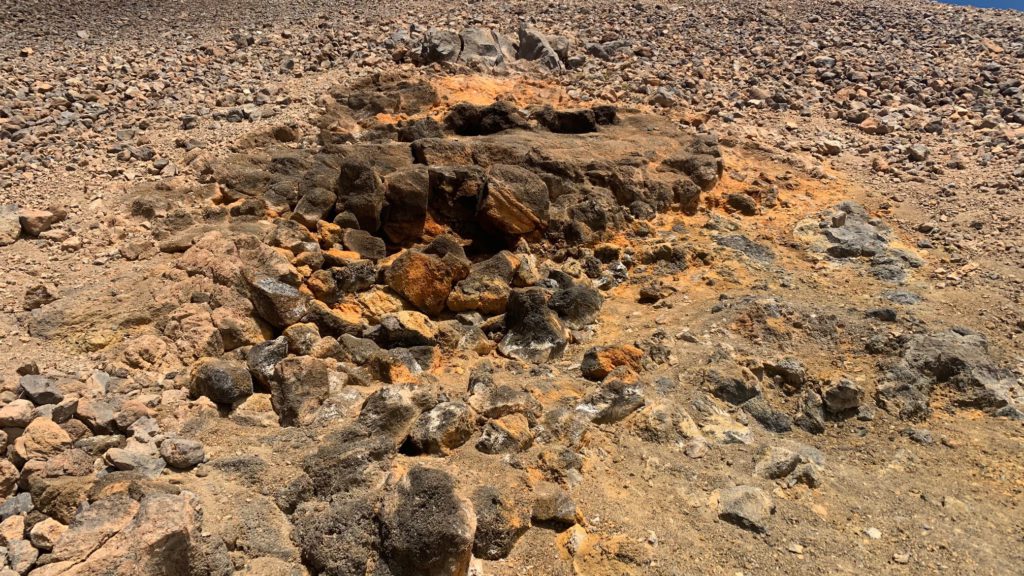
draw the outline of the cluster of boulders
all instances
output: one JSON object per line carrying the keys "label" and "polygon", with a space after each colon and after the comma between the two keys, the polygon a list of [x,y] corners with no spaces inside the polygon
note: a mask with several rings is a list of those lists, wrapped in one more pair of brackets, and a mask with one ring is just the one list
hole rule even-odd
{"label": "cluster of boulders", "polygon": [[[292,521],[295,527],[295,538],[307,566],[329,576],[363,572],[368,566],[384,564],[395,576],[419,574],[462,575],[474,559],[498,560],[508,556],[518,540],[532,525],[564,528],[577,522],[576,505],[561,485],[546,481],[530,492],[503,477],[493,477],[475,488],[460,484],[449,472],[422,459],[405,470],[392,462],[399,450],[410,455],[446,456],[478,433],[478,418],[488,421],[475,448],[486,454],[518,456],[534,445],[529,423],[539,417],[537,402],[528,394],[506,385],[496,385],[483,378],[467,403],[460,401],[441,402],[424,388],[384,388],[367,397],[354,424],[330,435],[303,463],[304,473],[294,481]],[[549,458],[558,453],[554,448],[545,448]]]}
{"label": "cluster of boulders", "polygon": [[[760,215],[778,205],[780,181],[737,169],[726,195],[708,198],[724,169],[716,140],[622,108],[637,103],[675,110],[693,125],[731,125],[730,141],[768,148],[784,162],[798,164],[805,155],[834,167],[871,153],[876,179],[922,181],[957,175],[941,188],[921,186],[928,219],[917,248],[951,251],[954,285],[962,254],[985,247],[993,261],[1020,259],[1013,202],[998,202],[1022,182],[1022,83],[1013,73],[1024,54],[1019,18],[971,9],[907,3],[780,3],[770,9],[733,0],[699,6],[566,0],[556,6],[483,3],[433,5],[372,3],[341,10],[301,1],[230,12],[202,2],[113,15],[114,33],[85,6],[71,19],[53,2],[9,7],[15,26],[2,42],[11,55],[0,66],[0,184],[14,205],[0,206],[0,246],[11,245],[11,266],[35,275],[37,248],[57,273],[80,279],[74,268],[148,268],[157,251],[156,301],[74,341],[90,370],[56,375],[58,352],[4,380],[0,404],[0,576],[116,574],[476,574],[479,560],[507,560],[507,570],[544,570],[518,542],[530,529],[558,529],[557,545],[580,573],[647,573],[679,567],[644,564],[658,539],[632,512],[615,519],[578,490],[584,470],[609,465],[608,478],[644,475],[647,505],[669,473],[674,488],[703,484],[709,477],[677,463],[670,451],[701,459],[715,443],[729,474],[714,465],[710,505],[722,521],[764,534],[777,508],[786,509],[824,481],[822,454],[783,440],[840,426],[869,432],[876,408],[918,422],[943,403],[1021,420],[1022,383],[990,355],[985,337],[964,328],[939,331],[909,308],[921,297],[899,289],[882,295],[898,307],[828,309],[834,286],[821,286],[826,305],[805,308],[781,295],[804,282]],[[280,124],[219,157],[203,151],[236,124],[291,113],[288,79],[318,72],[383,74],[409,63],[445,72],[550,70],[575,102],[610,101],[620,106],[524,107],[511,98],[488,106],[462,104],[438,113],[439,96],[425,83],[365,84],[324,95],[318,150],[310,146],[307,123]],[[856,269],[888,284],[903,284],[924,261],[898,245],[898,234],[860,205],[844,203],[797,225],[819,272]],[[620,345],[573,348],[602,333],[595,326],[608,288],[640,281],[638,302],[658,308],[623,321],[639,331],[687,317],[689,282],[718,296],[708,325]],[[33,339],[79,319],[64,301],[79,288],[47,277],[14,286],[13,305]],[[140,188],[129,224],[109,212],[108,180],[165,179],[196,169],[205,181],[174,206],[180,183],[168,179]],[[810,369],[818,356],[845,357],[862,347],[879,363],[878,378]],[[788,552],[803,561],[803,543],[829,553],[827,523],[801,520],[806,532],[787,527]],[[702,231],[650,221],[663,210],[694,211],[714,207]],[[481,365],[454,387],[437,384],[444,370],[490,354],[503,370]],[[727,444],[753,443],[781,443],[754,455],[750,477]],[[267,500],[283,529],[265,545],[266,518],[246,515]],[[630,548],[587,535],[631,530]],[[145,291],[109,286],[117,306]],[[749,274],[758,277],[751,296],[734,296]],[[596,571],[583,558],[595,550],[610,562]],[[757,361],[726,361],[733,344]],[[921,445],[934,441],[926,430],[903,432]],[[898,204],[906,186],[879,190]],[[828,493],[831,509],[857,504]],[[751,550],[740,534],[731,556]],[[632,452],[642,454],[644,469],[630,469]],[[210,528],[202,517],[229,508]],[[997,320],[1024,329],[1012,312]],[[685,370],[709,350],[708,365]],[[224,529],[232,515],[245,529]]]}
{"label": "cluster of boulders", "polygon": [[[281,130],[253,138],[244,152],[207,159],[205,183],[187,198],[206,198],[201,214],[174,206],[168,188],[143,187],[128,207],[134,217],[147,221],[162,252],[178,253],[165,276],[175,282],[182,302],[153,325],[157,333],[140,335],[108,350],[124,374],[163,373],[186,388],[172,391],[241,421],[257,421],[266,402],[277,425],[334,429],[300,464],[301,474],[274,497],[293,525],[303,564],[323,574],[346,574],[384,566],[393,574],[462,574],[472,559],[502,560],[529,526],[566,529],[579,521],[566,486],[580,477],[578,446],[587,426],[619,423],[646,404],[638,373],[669,358],[666,345],[643,341],[619,354],[596,350],[585,372],[599,381],[574,409],[547,410],[521,386],[505,383],[485,365],[474,371],[464,396],[438,393],[434,373],[452,356],[500,356],[527,365],[559,359],[567,345],[593,333],[606,289],[626,280],[626,253],[605,241],[667,209],[695,211],[722,174],[722,156],[713,136],[689,134],[666,120],[600,107],[570,110],[520,109],[505,100],[489,106],[455,105],[438,120],[428,114],[438,102],[429,85],[403,81],[337,92],[324,120],[317,150],[282,145]],[[203,462],[204,447],[163,435],[140,399],[115,406],[91,400],[86,404],[117,420],[103,431],[118,439],[98,453],[104,466],[148,478]],[[550,478],[530,492],[512,495],[500,482],[468,490],[440,466],[393,467],[398,455],[444,456],[471,442],[479,454],[540,457]],[[338,429],[339,385],[382,385],[362,401],[355,419]],[[383,126],[376,114],[397,108],[413,119]],[[656,256],[686,266],[684,253],[671,250]],[[595,154],[582,158],[576,151],[584,140]]]}
{"label": "cluster of boulders", "polygon": [[951,404],[957,407],[974,409],[1024,422],[1024,390],[1011,371],[995,362],[990,354],[988,342],[984,336],[965,328],[954,328],[949,330],[896,336],[878,334],[869,339],[866,347],[867,351],[882,358],[879,363],[885,377],[878,389],[877,396],[879,403],[889,411],[909,420],[922,421],[932,413],[930,398],[943,388],[952,397]]}
{"label": "cluster of boulders", "polygon": [[[797,427],[813,434],[825,432],[827,421],[854,418],[869,420],[875,417],[862,386],[846,378],[822,381],[811,376],[805,366],[797,358],[785,357],[778,360],[766,362],[749,367],[738,364],[722,363],[704,372],[704,387],[716,397],[740,409],[772,433],[786,433]],[[789,413],[776,396],[797,398],[795,416]]]}
{"label": "cluster of boulders", "polygon": [[[865,352],[876,357],[881,376],[875,384],[846,374],[818,376],[796,354],[764,359],[725,355],[701,371],[703,389],[771,433],[782,434],[799,429],[814,435],[825,433],[830,423],[874,421],[878,416],[878,408],[905,421],[923,421],[933,412],[933,399],[940,394],[951,408],[969,408],[1016,420],[1024,419],[1020,406],[1024,393],[1012,372],[992,357],[985,337],[963,328],[939,331],[917,329],[902,333],[881,329],[898,321],[899,313],[892,307],[871,308],[861,313],[867,322],[846,321],[824,311],[800,309],[776,298],[759,299],[747,296],[732,301],[726,298],[713,310],[739,324],[761,319],[751,336],[783,346],[791,346],[800,327],[801,348],[833,350],[840,338],[839,325],[863,344]],[[626,359],[619,350],[615,355],[588,355],[583,364],[585,374],[603,365],[598,375]],[[898,292],[893,300],[911,304],[908,293]],[[806,482],[813,485],[819,480],[808,478]],[[775,322],[778,329],[763,327]]]}
{"label": "cluster of boulders", "polygon": [[[506,357],[542,362],[557,357],[573,335],[595,321],[602,300],[598,290],[622,281],[618,250],[595,251],[590,247],[622,225],[673,207],[695,211],[701,191],[713,188],[722,170],[721,157],[713,138],[689,136],[663,121],[663,140],[617,146],[634,135],[636,120],[617,118],[614,108],[521,111],[507,102],[481,107],[463,104],[453,107],[440,124],[429,116],[385,128],[372,123],[381,102],[399,92],[403,112],[416,113],[434,106],[437,96],[421,84],[402,82],[345,93],[328,117],[362,117],[370,143],[340,143],[356,137],[339,131],[337,120],[324,123],[319,154],[270,145],[256,151],[211,160],[207,176],[218,185],[212,209],[231,221],[257,223],[251,234],[231,236],[217,229],[190,243],[197,233],[186,220],[166,218],[152,198],[141,198],[131,206],[134,214],[155,220],[162,251],[184,251],[176,266],[192,277],[207,277],[249,300],[243,304],[211,306],[215,337],[194,346],[197,359],[235,351],[238,361],[200,362],[192,391],[228,406],[238,404],[252,388],[239,365],[248,363],[257,387],[268,384],[282,354],[311,356],[371,366],[371,376],[394,382],[405,381],[436,363],[435,345],[468,349],[484,354],[496,347]],[[604,159],[579,159],[572,154],[574,138],[587,137],[607,150]],[[542,238],[563,250],[560,265],[535,253]],[[638,153],[665,157],[656,171],[636,160]],[[195,301],[170,328],[179,330],[185,317],[195,316]],[[272,333],[288,340],[266,340]]]}
{"label": "cluster of boulders", "polygon": [[[68,215],[61,207],[52,207],[47,210],[26,208],[6,204],[0,206],[0,246],[6,246],[14,243],[21,237],[36,238],[41,237],[45,239],[53,225],[64,220]],[[61,236],[53,236],[52,239],[63,240]]]}
{"label": "cluster of boulders", "polygon": [[[208,159],[204,185],[188,190],[187,199],[206,198],[199,213],[174,205],[170,186],[142,186],[128,210],[152,229],[160,251],[178,254],[164,276],[175,283],[176,308],[157,303],[152,329],[109,349],[110,369],[83,380],[44,374],[28,364],[0,413],[8,459],[0,460],[3,533],[8,565],[20,575],[82,574],[121,569],[128,557],[114,545],[193,573],[229,574],[222,541],[195,537],[203,522],[192,495],[164,482],[163,476],[200,467],[204,476],[211,467],[203,444],[164,430],[154,409],[189,398],[239,420],[257,422],[264,402],[281,427],[322,427],[334,422],[333,430],[301,463],[301,474],[274,496],[279,508],[290,517],[303,564],[323,574],[348,574],[383,565],[392,574],[463,574],[474,558],[502,559],[530,526],[568,528],[578,522],[575,504],[564,487],[580,478],[579,444],[586,426],[616,425],[647,403],[638,373],[668,359],[668,348],[653,340],[616,350],[594,348],[584,359],[583,375],[601,383],[579,400],[576,409],[545,410],[533,393],[502,381],[486,363],[475,369],[463,397],[439,392],[434,374],[450,354],[499,355],[524,365],[548,363],[594,330],[605,290],[625,280],[625,253],[605,241],[627,226],[641,226],[661,210],[695,210],[723,172],[715,139],[683,132],[670,122],[601,106],[563,111],[548,107],[523,110],[508,102],[453,105],[439,122],[427,113],[438,101],[428,86],[403,81],[344,94],[327,113],[317,151],[281,145],[282,131],[255,138],[247,151]],[[444,456],[475,439],[472,445],[482,455],[533,455],[549,476],[530,491],[513,494],[497,480],[468,492],[441,466],[393,467],[398,455]],[[338,385],[378,386],[363,399],[356,419],[337,429]],[[395,93],[413,119],[383,127],[374,115]],[[685,254],[669,249],[658,258],[685,267]],[[342,133],[340,117],[356,118],[354,132]],[[588,158],[575,153],[581,140],[594,150]],[[174,545],[147,549],[159,537]],[[152,517],[169,506],[177,512]]]}
{"label": "cluster of boulders", "polygon": [[847,200],[836,206],[835,210],[822,215],[820,220],[807,219],[797,225],[795,234],[809,243],[812,249],[817,249],[838,260],[866,261],[872,275],[885,282],[902,283],[906,279],[907,271],[923,265],[923,260],[915,254],[890,245],[891,232],[886,224],[879,219],[871,217],[862,205]]}
{"label": "cluster of boulders", "polygon": [[551,70],[564,70],[580,66],[586,58],[581,55],[569,56],[574,43],[565,36],[544,34],[536,28],[522,23],[515,38],[491,29],[475,27],[456,32],[451,30],[434,28],[421,32],[416,26],[394,32],[385,44],[392,50],[392,57],[397,63],[407,60],[419,65],[441,63],[480,66],[488,69],[506,68],[516,61],[536,62]]}
{"label": "cluster of boulders", "polygon": [[[200,545],[191,541],[202,520],[194,501],[174,487],[156,482],[163,469],[189,470],[205,460],[203,444],[162,432],[153,409],[161,401],[158,395],[140,395],[117,405],[108,402],[105,395],[118,387],[118,380],[100,372],[84,381],[40,374],[33,364],[21,366],[16,390],[5,390],[0,415],[0,448],[7,458],[0,458],[0,556],[5,567],[0,573],[42,576],[97,573],[117,567],[128,569],[132,561],[123,553],[129,544],[145,555],[145,565],[184,565]],[[179,543],[170,548],[156,544],[162,537]]]}
{"label": "cluster of boulders", "polygon": [[[190,393],[231,410],[257,391],[269,391],[282,425],[310,423],[328,395],[332,373],[339,365],[350,380],[413,384],[441,363],[442,350],[462,350],[542,363],[555,358],[597,319],[603,298],[599,292],[623,280],[620,250],[591,248],[627,222],[642,221],[665,209],[696,210],[702,190],[713,188],[722,171],[721,155],[713,138],[690,136],[664,121],[652,132],[653,117],[620,116],[612,106],[560,111],[549,107],[522,111],[506,101],[483,106],[453,105],[441,123],[426,115],[388,130],[374,124],[374,110],[397,92],[407,114],[426,111],[437,101],[428,85],[399,81],[345,93],[327,117],[362,117],[368,142],[342,143],[356,138],[338,134],[338,121],[325,121],[318,154],[270,144],[250,152],[211,159],[207,173],[216,186],[211,209],[247,231],[237,234],[220,225],[191,243],[197,229],[165,217],[151,197],[132,203],[133,213],[155,221],[162,250],[184,252],[175,265],[193,278],[205,278],[229,291],[205,303],[187,303],[164,329],[165,336],[180,336],[187,325],[205,335],[178,352],[197,360],[190,370]],[[579,137],[601,148],[599,157],[581,159],[572,152]],[[642,120],[648,141],[632,139]],[[560,247],[554,261],[543,257],[554,247]]]}

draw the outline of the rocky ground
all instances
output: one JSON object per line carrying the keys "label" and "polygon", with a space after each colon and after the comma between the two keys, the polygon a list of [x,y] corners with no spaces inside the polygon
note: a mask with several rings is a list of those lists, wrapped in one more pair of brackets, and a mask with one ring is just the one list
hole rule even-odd
{"label": "rocky ground", "polygon": [[1021,573],[1024,488],[1024,338],[1021,186],[1024,181],[1024,15],[922,2],[562,2],[558,3],[94,2],[84,4],[0,1],[0,295],[0,574],[273,575]]}

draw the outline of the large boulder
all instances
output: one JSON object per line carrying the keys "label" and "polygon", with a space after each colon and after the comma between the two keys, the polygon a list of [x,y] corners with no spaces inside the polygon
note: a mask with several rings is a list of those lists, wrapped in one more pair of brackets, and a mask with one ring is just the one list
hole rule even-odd
{"label": "large boulder", "polygon": [[449,62],[454,62],[458,59],[462,49],[462,42],[459,35],[452,30],[431,28],[427,33],[420,47],[419,58],[419,64],[427,64]]}
{"label": "large boulder", "polygon": [[829,413],[837,415],[845,413],[856,409],[861,406],[864,396],[863,389],[855,383],[845,378],[842,378],[837,381],[832,383],[822,390],[822,396],[825,408]]}
{"label": "large boulder", "polygon": [[529,125],[526,119],[513,104],[503,101],[499,101],[486,106],[478,106],[465,102],[459,103],[452,107],[445,119],[445,126],[458,135],[465,136],[473,136],[488,135],[516,128],[527,129]]}
{"label": "large boulder", "polygon": [[332,273],[336,287],[340,293],[356,293],[368,290],[376,283],[378,272],[377,266],[369,260],[350,261],[343,266],[332,268]]}
{"label": "large boulder", "polygon": [[386,199],[386,188],[381,178],[374,167],[364,160],[357,158],[344,161],[341,167],[337,184],[338,188],[336,209],[340,212],[349,212],[355,217],[361,229],[371,232],[377,231],[380,227],[380,216]]}
{"label": "large boulder", "polygon": [[375,341],[386,348],[419,346],[431,346],[437,343],[438,330],[434,323],[424,314],[414,311],[404,310],[382,316],[379,324],[373,334]]}
{"label": "large boulder", "polygon": [[24,460],[39,459],[44,459],[54,456],[71,447],[72,441],[71,436],[57,424],[48,418],[39,417],[32,421],[14,443],[15,453]]}
{"label": "large boulder", "polygon": [[269,340],[251,347],[246,354],[246,360],[248,368],[255,381],[265,389],[270,387],[270,380],[274,373],[276,364],[288,356],[288,339],[282,336],[273,340]]}
{"label": "large boulder", "polygon": [[529,170],[517,166],[497,164],[489,168],[485,195],[480,210],[481,223],[489,228],[511,235],[524,235],[547,228],[550,203],[548,188],[544,180]]}
{"label": "large boulder", "polygon": [[480,486],[472,495],[473,506],[477,517],[477,527],[473,551],[475,556],[487,560],[499,560],[508,556],[511,552],[516,542],[530,527],[530,508],[505,490],[501,490],[494,486]]}
{"label": "large boulder", "polygon": [[327,364],[324,360],[307,356],[285,358],[276,364],[270,383],[272,405],[279,418],[282,425],[289,426],[303,425],[311,422],[317,410],[327,398],[329,393],[329,372]]}
{"label": "large boulder", "polygon": [[903,345],[900,358],[887,370],[886,381],[877,388],[877,399],[882,407],[907,419],[921,419],[929,413],[929,397],[937,387],[943,387],[951,393],[951,405],[1018,417],[1021,412],[1013,395],[1014,377],[1008,369],[997,364],[988,352],[988,344],[984,336],[962,329],[914,335]]}
{"label": "large boulder", "polygon": [[383,231],[390,241],[396,244],[409,244],[420,240],[422,236],[427,214],[427,209],[430,186],[428,172],[426,166],[418,166],[395,172],[386,176],[386,207],[382,213]]}
{"label": "large boulder", "polygon": [[564,328],[556,314],[547,306],[547,294],[542,288],[525,288],[513,290],[509,298],[505,318],[507,333],[498,346],[498,351],[503,355],[537,363],[543,363],[560,356],[568,343],[568,331]]}
{"label": "large boulder", "polygon": [[487,315],[501,314],[505,311],[510,291],[510,286],[519,263],[518,258],[510,252],[503,251],[490,258],[472,265],[468,276],[457,284],[448,297],[448,309],[458,312],[478,311]]}
{"label": "large boulder", "polygon": [[36,374],[26,374],[20,378],[19,384],[23,392],[34,404],[39,405],[58,404],[63,400],[63,396],[53,378]]}
{"label": "large boulder", "polygon": [[406,446],[410,452],[417,453],[438,454],[443,455],[465,443],[471,436],[475,429],[474,417],[472,412],[467,405],[461,402],[442,402],[430,410],[420,415],[414,425],[407,441]]}
{"label": "large boulder", "polygon": [[598,128],[598,118],[593,109],[556,110],[548,105],[534,114],[534,118],[543,126],[552,132],[558,133],[577,134],[596,132]]}
{"label": "large boulder", "polygon": [[577,506],[573,499],[560,485],[545,482],[536,487],[531,513],[531,519],[536,525],[546,526],[561,530],[574,524],[577,516]]}
{"label": "large boulder", "polygon": [[215,358],[202,358],[192,367],[189,389],[190,396],[194,399],[204,395],[219,406],[231,408],[241,403],[253,393],[253,384],[251,375],[246,365],[234,360]]}
{"label": "large boulder", "polygon": [[468,401],[470,405],[476,413],[487,418],[498,419],[511,414],[523,414],[530,420],[535,420],[540,416],[542,409],[540,402],[528,391],[505,384],[484,383],[480,381],[472,389],[472,394]]}
{"label": "large boulder", "polygon": [[556,312],[561,320],[570,328],[579,329],[596,322],[604,300],[596,288],[581,284],[574,284],[555,292],[549,302],[549,307]]}
{"label": "large boulder", "polygon": [[533,442],[533,434],[529,426],[529,421],[527,417],[519,412],[486,422],[480,438],[475,446],[481,452],[489,454],[503,454],[521,452],[529,448]]}
{"label": "large boulder", "polygon": [[21,234],[21,226],[19,216],[19,208],[15,205],[4,204],[0,206],[0,246],[6,246],[15,242]]}
{"label": "large boulder", "polygon": [[355,229],[348,229],[341,233],[342,243],[347,250],[358,254],[360,258],[368,260],[378,260],[386,257],[386,245],[383,239],[370,233],[365,230]]}
{"label": "large boulder", "polygon": [[182,438],[167,438],[160,445],[160,456],[173,468],[183,470],[190,469],[203,462],[206,456],[203,444],[199,441]]}
{"label": "large boulder", "polygon": [[642,350],[632,345],[627,344],[620,346],[602,346],[589,349],[584,355],[581,365],[581,370],[585,378],[597,381],[602,380],[618,367],[626,367],[635,372],[640,372],[644,354]]}
{"label": "large boulder", "polygon": [[37,237],[51,228],[53,224],[60,222],[66,218],[66,212],[58,208],[52,208],[48,210],[32,209],[22,209],[19,214],[19,221],[22,229],[25,234],[32,237]]}
{"label": "large boulder", "polygon": [[720,399],[735,405],[740,405],[760,395],[761,391],[757,381],[750,372],[735,366],[730,366],[721,370],[713,368],[707,369],[704,373],[704,383],[713,395]]}
{"label": "large boulder", "polygon": [[312,501],[302,503],[296,509],[292,519],[295,528],[294,537],[308,566],[323,576],[345,576],[367,573],[369,568],[378,558],[376,549],[379,541],[375,504],[372,499],[356,495],[346,497],[334,497],[330,502]]}
{"label": "large boulder", "polygon": [[485,190],[485,179],[483,170],[476,166],[431,166],[429,168],[430,195],[429,204],[432,215],[441,221],[449,224],[456,230],[466,229],[468,223],[473,223]]}
{"label": "large boulder", "polygon": [[4,458],[0,458],[0,500],[6,501],[9,497],[14,495],[16,491],[19,474],[18,468],[8,460]]}
{"label": "large boulder", "polygon": [[671,170],[680,172],[686,175],[704,191],[713,189],[721,177],[724,170],[724,165],[720,157],[709,154],[691,154],[668,158],[663,161],[662,166]]}
{"label": "large boulder", "polygon": [[[136,502],[124,494],[94,503],[78,515],[54,547],[50,563],[32,572],[37,576],[91,576],[99,574],[130,574],[138,576],[160,576],[201,573],[222,575],[231,573],[222,563],[209,562],[203,554],[200,505],[196,498],[186,493],[180,495],[153,493]],[[220,570],[212,571],[211,565],[222,566]],[[220,554],[226,557],[226,551],[222,547]]]}
{"label": "large boulder", "polygon": [[443,138],[444,134],[442,125],[436,120],[429,117],[417,120],[412,120],[399,123],[398,138],[399,142],[412,142],[426,138]]}
{"label": "large boulder", "polygon": [[767,524],[775,510],[774,504],[770,496],[761,489],[753,486],[738,486],[722,490],[719,497],[719,515],[721,519],[753,532],[764,533],[767,529]]}
{"label": "large boulder", "polygon": [[375,438],[387,438],[396,449],[408,435],[421,411],[412,393],[394,386],[384,387],[366,398],[356,421]]}
{"label": "large boulder", "polygon": [[[467,142],[452,140],[440,136],[425,138],[415,141],[410,145],[415,163],[435,167],[450,166],[471,167],[474,162],[472,146]],[[478,135],[480,118],[478,108],[470,104],[462,103],[455,106],[445,119],[446,127],[458,134],[469,136]]]}
{"label": "large boulder", "polygon": [[508,62],[514,58],[514,49],[510,41],[499,33],[489,29],[473,27],[463,30],[460,34],[462,48],[459,61],[467,64],[480,63],[489,66],[497,66]]}
{"label": "large boulder", "polygon": [[318,221],[325,220],[335,205],[337,200],[336,194],[331,190],[319,187],[314,187],[307,191],[295,206],[291,219],[302,224],[312,230],[316,229]]}
{"label": "large boulder", "polygon": [[344,429],[341,434],[330,436],[319,442],[316,451],[304,460],[303,469],[310,479],[313,492],[318,496],[326,498],[344,493],[354,493],[368,487],[380,485],[386,476],[387,460],[395,452],[395,445],[389,438],[360,435],[354,438],[348,437]]}
{"label": "large boulder", "polygon": [[404,297],[425,313],[435,315],[443,311],[453,285],[458,279],[456,275],[457,271],[443,259],[433,255],[412,251],[406,251],[395,259],[385,273],[385,279],[389,287]]}
{"label": "large boulder", "polygon": [[256,280],[250,284],[252,303],[258,315],[269,324],[278,328],[285,328],[290,325],[299,322],[307,312],[309,296],[301,292],[295,287],[274,278],[264,277]]}
{"label": "large boulder", "polygon": [[456,493],[455,479],[444,471],[416,465],[398,482],[393,491],[385,498],[381,512],[381,556],[395,576],[461,576],[467,573],[471,559],[476,527],[476,517],[471,503]]}
{"label": "large boulder", "polygon": [[530,61],[536,61],[553,70],[561,70],[565,68],[564,63],[557,52],[551,41],[553,37],[546,36],[534,28],[523,25],[519,30],[519,46],[517,58]]}
{"label": "large boulder", "polygon": [[20,398],[11,401],[0,407],[0,428],[25,428],[34,418],[33,413],[34,405],[29,399]]}

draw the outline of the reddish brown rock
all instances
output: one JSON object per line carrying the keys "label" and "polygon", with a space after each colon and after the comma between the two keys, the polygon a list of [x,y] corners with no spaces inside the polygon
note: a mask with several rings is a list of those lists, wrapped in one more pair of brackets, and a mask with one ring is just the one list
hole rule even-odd
{"label": "reddish brown rock", "polygon": [[525,235],[545,228],[548,222],[549,196],[547,185],[540,177],[524,168],[499,164],[491,167],[488,174],[487,194],[480,211],[481,221],[489,227],[510,235]]}
{"label": "reddish brown rock", "polygon": [[457,279],[451,266],[439,257],[418,252],[407,251],[395,259],[384,275],[388,285],[422,311],[431,315],[439,314],[444,309],[453,285]]}
{"label": "reddish brown rock", "polygon": [[621,346],[608,346],[592,348],[585,353],[581,366],[583,376],[591,380],[602,380],[615,369],[621,366],[625,366],[635,372],[639,371],[641,367],[641,362],[644,355],[643,351],[633,345],[625,345]]}
{"label": "reddish brown rock", "polygon": [[64,219],[67,215],[62,210],[50,209],[52,210],[22,209],[19,214],[19,221],[22,229],[26,235],[36,237],[50,229],[52,225]]}
{"label": "reddish brown rock", "polygon": [[70,436],[57,424],[48,418],[37,418],[25,428],[24,432],[15,442],[15,451],[25,460],[38,459],[45,459],[58,454],[71,446],[72,441]]}

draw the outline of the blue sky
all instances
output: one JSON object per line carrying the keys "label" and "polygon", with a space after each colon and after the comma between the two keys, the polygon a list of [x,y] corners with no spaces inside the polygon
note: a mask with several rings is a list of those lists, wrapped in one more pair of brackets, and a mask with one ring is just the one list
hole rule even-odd
{"label": "blue sky", "polygon": [[999,8],[1005,9],[1010,8],[1024,11],[1024,0],[943,0],[952,4],[976,6],[976,7]]}

